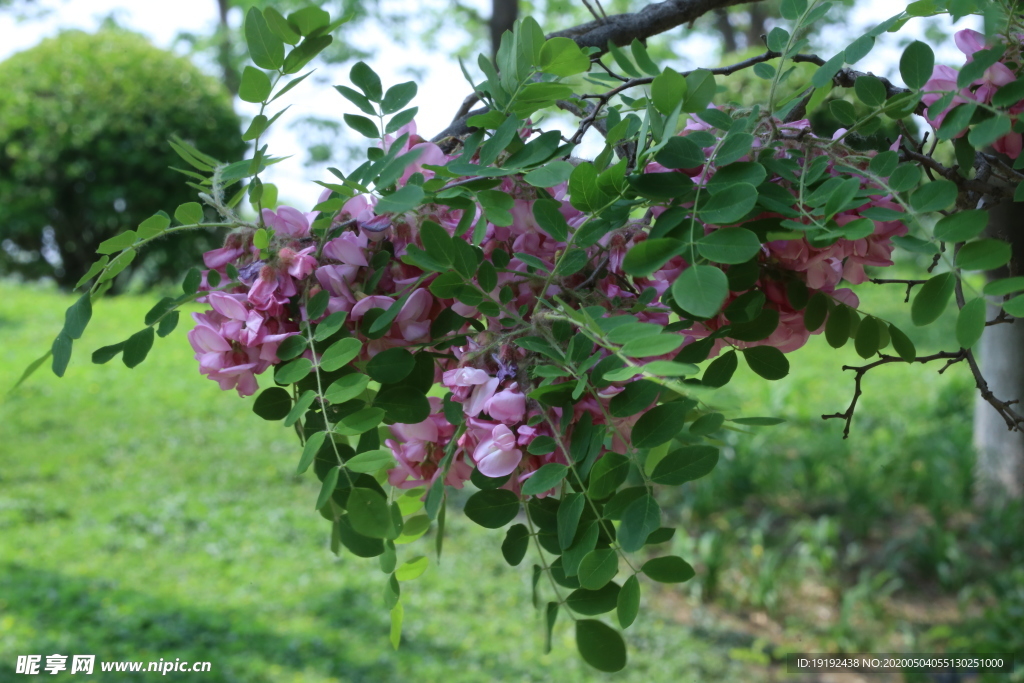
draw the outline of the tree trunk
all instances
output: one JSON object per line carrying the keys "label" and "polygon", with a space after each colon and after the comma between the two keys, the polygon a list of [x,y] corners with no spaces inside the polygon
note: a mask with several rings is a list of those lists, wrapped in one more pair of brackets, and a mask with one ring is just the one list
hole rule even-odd
{"label": "tree trunk", "polygon": [[218,61],[222,71],[224,84],[232,95],[237,95],[240,82],[240,77],[232,59],[232,43],[230,29],[228,22],[228,12],[230,8],[230,0],[217,0],[219,16],[219,33]]}
{"label": "tree trunk", "polygon": [[514,24],[518,16],[518,0],[492,0],[492,14],[489,23],[492,51],[492,57],[496,56],[500,44],[501,38],[505,31],[512,30]]}
{"label": "tree trunk", "polygon": [[727,54],[735,52],[739,49],[734,28],[730,20],[729,13],[725,8],[719,8],[715,10],[716,19],[715,22],[715,27],[721,35],[723,40],[723,53]]}
{"label": "tree trunk", "polygon": [[[976,501],[979,506],[986,506],[1006,497],[1019,497],[1024,495],[1024,432],[1008,430],[1005,422],[993,407],[979,396],[976,400],[974,422],[974,444],[977,452],[976,475]],[[987,327],[980,343],[981,369],[993,393],[1002,400],[1019,399],[1024,405],[1024,320],[1017,319],[1013,324],[1000,324]],[[988,274],[991,279],[1024,274],[1024,204],[1007,202],[991,210],[988,232],[991,236],[1010,242],[1013,247],[1013,259],[1008,266]],[[989,307],[989,320],[997,313],[997,309]]]}
{"label": "tree trunk", "polygon": [[764,44],[762,37],[765,33],[765,23],[767,16],[766,12],[760,4],[752,4],[747,7],[750,19],[750,23],[745,33],[746,43],[746,48],[758,47],[760,49]]}

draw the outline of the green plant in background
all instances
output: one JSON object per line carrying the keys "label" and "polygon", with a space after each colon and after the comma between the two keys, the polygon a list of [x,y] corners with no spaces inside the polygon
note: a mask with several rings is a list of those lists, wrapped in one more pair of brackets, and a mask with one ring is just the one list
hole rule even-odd
{"label": "green plant in background", "polygon": [[[132,369],[178,324],[178,310],[199,299],[210,304],[188,336],[203,374],[246,398],[260,390],[256,376],[277,366],[252,408],[259,417],[296,429],[302,444],[296,475],[311,471],[321,483],[315,506],[331,525],[331,550],[379,560],[393,646],[400,644],[409,583],[440,561],[449,505],[488,530],[508,527],[500,554],[517,567],[533,545],[532,602],[541,609],[547,650],[552,648],[559,613],[572,620],[582,660],[601,671],[619,671],[627,662],[625,640],[603,618],[630,629],[653,582],[685,583],[696,570],[672,550],[677,513],[663,503],[738,453],[753,427],[784,423],[724,406],[731,392],[793,394],[762,382],[737,384],[747,370],[775,384],[795,370],[787,358],[818,332],[835,357],[857,358],[855,394],[840,418],[848,435],[867,370],[884,365],[968,361],[977,387],[1013,428],[1024,424],[1015,407],[989,393],[971,351],[986,326],[985,304],[1002,304],[1002,320],[1022,316],[1024,278],[1003,278],[982,289],[969,272],[997,268],[1012,260],[1007,242],[979,238],[988,218],[979,208],[1016,195],[981,172],[973,182],[937,161],[913,136],[880,153],[855,149],[846,142],[918,112],[947,140],[970,129],[957,158],[991,169],[982,147],[1003,145],[999,175],[1009,184],[1021,166],[1020,125],[1013,110],[1024,95],[1024,80],[1001,82],[995,100],[980,87],[984,65],[1019,68],[1014,51],[976,48],[952,87],[927,44],[912,42],[899,62],[906,89],[851,68],[883,33],[896,31],[916,13],[896,14],[829,59],[804,54],[803,28],[829,11],[828,3],[787,0],[780,7],[793,32],[777,27],[767,37],[768,52],[728,67],[682,73],[656,64],[635,35],[626,52],[599,35],[548,36],[528,17],[504,36],[494,62],[478,60],[485,79],[472,85],[484,106],[427,143],[413,129],[415,83],[385,87],[370,67],[358,62],[338,92],[363,114],[345,114],[346,125],[375,142],[364,163],[347,175],[336,169],[311,214],[291,207],[265,208],[262,170],[274,161],[259,140],[278,115],[276,100],[309,75],[296,75],[333,40],[330,16],[314,7],[288,15],[250,8],[244,31],[255,66],[242,71],[238,96],[261,107],[242,139],[256,141],[252,158],[226,165],[183,141],[173,145],[201,183],[192,185],[233,234],[185,276],[180,296],[156,303],[135,335],[93,353],[95,364],[120,359]],[[783,467],[731,471],[736,503],[758,492],[768,504],[752,525],[734,524],[725,496],[708,502],[705,512],[723,517],[722,536],[698,551],[724,575],[704,586],[735,584],[734,599],[774,617],[804,566],[822,574],[835,565],[857,580],[852,591],[833,584],[840,621],[821,637],[832,647],[862,650],[874,640],[858,624],[886,617],[866,600],[898,589],[896,571],[870,566],[859,547],[887,542],[871,532],[905,502],[872,494],[879,477],[908,476],[912,485],[887,489],[925,507],[938,527],[966,494],[962,466],[938,467],[927,451],[911,462],[884,448],[823,467],[798,453],[792,470],[824,514],[842,519],[846,534],[788,527],[785,511],[802,512]],[[198,203],[184,203],[170,217],[158,214],[100,245],[101,257],[78,283],[96,282],[71,306],[51,350],[53,372],[62,376],[108,282],[155,239],[210,226]],[[958,350],[923,354],[886,306],[871,306],[837,284],[866,282],[865,266],[889,266],[894,247],[935,257],[920,267],[910,317],[913,328],[942,320],[956,295],[957,328],[938,337]],[[714,107],[716,79],[749,68],[770,84],[762,108]],[[828,107],[848,129],[831,139],[813,135],[799,109],[821,104],[835,87],[851,90],[865,110],[838,98]],[[929,538],[942,562],[931,563],[946,589],[967,580],[956,538],[942,530]],[[582,118],[573,136],[531,130],[533,114],[560,105]],[[571,163],[573,148],[593,125],[607,138],[595,161]],[[1005,32],[960,32],[960,43],[1007,42],[1017,29],[1012,11]],[[816,64],[810,90],[787,82],[788,62]],[[233,210],[245,193],[260,211],[253,222]],[[406,546],[434,531],[433,549],[411,557]],[[883,420],[879,433],[898,444],[904,426]],[[966,85],[980,86],[967,107],[953,100]],[[579,96],[566,79],[582,80],[601,92]],[[743,656],[763,662],[756,639]],[[747,545],[751,552],[734,556],[729,544]],[[592,68],[609,46],[603,73]]]}
{"label": "green plant in background", "polygon": [[[51,275],[66,289],[75,285],[102,241],[138,224],[171,202],[186,202],[195,194],[172,168],[182,163],[166,142],[171,136],[182,135],[218,158],[237,159],[247,146],[239,138],[239,120],[223,87],[184,58],[156,48],[140,35],[106,28],[94,35],[70,30],[0,63],[4,93],[0,100],[0,272],[32,278]],[[202,230],[162,238],[133,268],[149,282],[172,277],[189,267],[204,251],[220,244],[223,236]]]}

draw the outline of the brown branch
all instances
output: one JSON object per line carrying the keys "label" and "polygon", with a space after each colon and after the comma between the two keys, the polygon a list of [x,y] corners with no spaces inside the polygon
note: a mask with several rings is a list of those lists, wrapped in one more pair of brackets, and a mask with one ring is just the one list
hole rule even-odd
{"label": "brown branch", "polygon": [[550,34],[547,38],[558,37],[570,37],[582,48],[595,47],[605,52],[609,42],[617,46],[629,45],[635,37],[641,41],[658,34],[663,33],[683,24],[690,23],[707,13],[720,8],[747,3],[751,0],[667,0],[663,2],[650,4],[637,12],[614,15]]}
{"label": "brown branch", "polygon": [[[650,37],[670,30],[678,26],[692,22],[710,11],[739,4],[761,2],[761,0],[667,0],[663,2],[650,4],[637,12],[609,16],[547,35],[547,38],[560,37],[571,37],[581,48],[594,47],[605,53],[609,42],[617,46],[630,44],[634,38],[643,41]],[[472,130],[465,124],[465,120],[476,113],[486,113],[487,109],[477,112],[470,112],[461,117],[457,117],[447,128],[432,139],[435,143],[446,138],[467,134]]]}
{"label": "brown branch", "polygon": [[906,296],[904,302],[905,303],[909,302],[910,295],[913,287],[924,284],[928,280],[912,279],[890,279],[872,278],[869,281],[875,284],[902,284],[906,286]]}
{"label": "brown branch", "polygon": [[[873,368],[892,363],[907,363],[902,357],[880,354],[880,359],[863,366],[843,366],[843,370],[853,370],[855,374],[855,391],[849,407],[844,412],[821,416],[823,420],[832,419],[841,419],[845,421],[843,433],[843,439],[848,438],[855,409],[862,392],[861,382],[865,374]],[[940,374],[953,364],[967,359],[969,352],[962,349],[956,352],[941,352],[928,356],[920,356],[909,362],[918,362],[922,364],[937,360],[947,360],[946,364],[939,372]]]}

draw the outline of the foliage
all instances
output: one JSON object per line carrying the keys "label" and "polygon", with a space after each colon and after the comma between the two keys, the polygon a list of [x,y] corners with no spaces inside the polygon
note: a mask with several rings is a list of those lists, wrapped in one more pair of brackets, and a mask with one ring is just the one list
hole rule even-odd
{"label": "foliage", "polygon": [[[70,30],[0,63],[6,95],[0,101],[0,222],[0,270],[33,278],[52,275],[67,289],[75,285],[101,242],[139,223],[165,206],[169,198],[179,203],[189,199],[191,191],[182,184],[182,176],[169,168],[182,165],[165,141],[173,135],[185,136],[219,158],[236,158],[245,147],[237,137],[239,122],[223,89],[186,60],[153,47],[141,36],[117,30],[105,30],[93,35]],[[134,267],[149,282],[175,276],[222,237],[203,231],[163,239]]]}
{"label": "foliage", "polygon": [[[608,75],[590,69],[603,52],[587,35],[547,37],[530,17],[504,36],[494,63],[481,56],[475,91],[485,105],[464,122],[471,128],[427,142],[416,134],[413,82],[386,87],[368,65],[359,61],[338,91],[359,113],[344,114],[347,126],[375,142],[365,162],[347,175],[336,169],[313,211],[264,207],[263,170],[276,161],[260,143],[274,101],[307,78],[304,65],[332,43],[330,33],[342,23],[314,7],[288,15],[250,8],[244,31],[254,66],[242,71],[240,97],[261,106],[243,138],[256,142],[253,157],[225,165],[181,140],[174,148],[197,172],[199,197],[235,230],[184,277],[182,295],[165,297],[151,309],[140,332],[92,354],[98,364],[118,357],[132,369],[177,325],[180,306],[198,300],[209,305],[188,334],[202,374],[245,397],[257,394],[258,376],[272,369],[273,381],[252,403],[255,414],[295,429],[302,444],[295,474],[311,471],[321,483],[314,507],[330,523],[332,551],[379,561],[393,647],[401,642],[407,585],[441,558],[448,501],[468,487],[464,514],[483,528],[506,529],[501,555],[515,567],[533,546],[532,599],[543,615],[548,649],[559,614],[569,614],[581,659],[600,671],[620,671],[628,661],[625,639],[599,616],[631,629],[650,583],[684,583],[696,575],[686,558],[658,549],[674,535],[656,493],[702,478],[716,468],[729,435],[779,425],[783,419],[721,411],[715,398],[743,366],[771,383],[791,374],[788,356],[818,333],[835,350],[850,346],[868,364],[854,367],[855,396],[841,418],[848,434],[867,371],[887,364],[967,361],[979,387],[985,387],[970,349],[986,324],[984,303],[1002,306],[1001,320],[1022,315],[1024,278],[1005,278],[980,289],[968,272],[998,268],[1012,259],[1007,243],[982,237],[985,205],[1016,196],[1016,169],[1022,166],[1017,15],[987,16],[990,34],[961,31],[956,39],[969,60],[959,72],[935,63],[930,47],[911,42],[899,63],[906,89],[851,68],[885,32],[895,32],[915,15],[941,11],[933,3],[919,4],[881,24],[829,60],[805,53],[804,28],[827,14],[830,5],[787,0],[780,9],[791,26],[770,31],[766,53],[729,67],[683,73],[657,65],[635,37],[627,50],[608,44]],[[62,376],[107,284],[149,241],[205,225],[200,204],[186,203],[168,217],[159,215],[100,245],[101,258],[78,284],[96,280],[68,312],[51,350],[53,371]],[[955,349],[922,356],[908,333],[840,284],[867,282],[866,268],[891,266],[895,248],[931,257],[909,309],[913,327],[932,325],[956,300]],[[940,139],[953,140],[960,168],[946,168],[907,133],[884,151],[856,149],[848,140],[917,113],[926,117]],[[769,83],[766,99],[748,109],[713,104],[719,77],[750,68]],[[849,89],[865,109],[837,97],[827,106],[845,128],[822,139],[795,112],[819,106],[836,86]],[[568,139],[530,124],[537,112],[557,105],[580,114],[579,129]],[[572,158],[572,150],[592,125],[604,134],[606,147],[592,162]],[[783,560],[774,555],[753,598],[769,610],[775,601],[768,580]],[[789,63],[815,63],[811,89],[791,88]],[[1014,406],[986,393],[1012,429],[1024,424]],[[247,221],[234,208],[246,194],[259,215]],[[433,529],[434,553],[406,548]],[[885,575],[864,582],[862,592],[889,590]],[[571,85],[581,80],[600,92],[578,96]],[[958,2],[952,12],[974,11],[973,3]]]}

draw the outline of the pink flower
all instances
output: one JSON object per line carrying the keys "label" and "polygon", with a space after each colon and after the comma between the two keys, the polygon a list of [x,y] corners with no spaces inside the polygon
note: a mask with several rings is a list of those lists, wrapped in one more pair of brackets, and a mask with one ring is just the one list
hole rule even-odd
{"label": "pink flower", "polygon": [[526,397],[517,390],[517,384],[513,383],[509,388],[496,393],[485,402],[483,411],[494,419],[507,424],[514,424],[522,421],[526,410]]}
{"label": "pink flower", "polygon": [[478,444],[473,453],[473,459],[476,463],[479,471],[487,477],[496,478],[511,474],[519,464],[523,456],[521,451],[516,448],[516,437],[506,425],[495,425],[490,438],[482,441]]}
{"label": "pink flower", "polygon": [[279,233],[297,238],[308,236],[311,222],[318,216],[320,212],[303,213],[294,208],[286,206],[282,206],[275,212],[269,209],[263,209],[262,215],[264,223]]}

